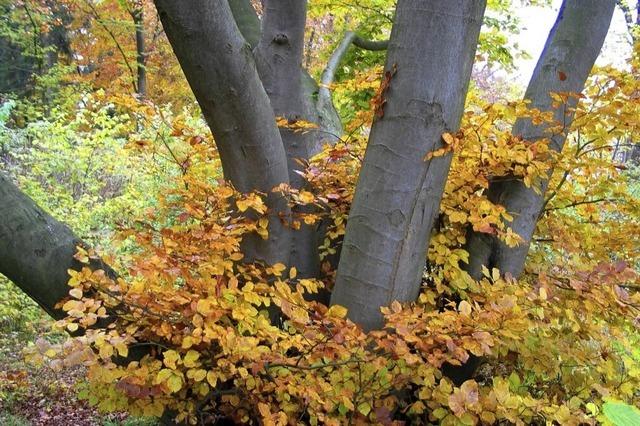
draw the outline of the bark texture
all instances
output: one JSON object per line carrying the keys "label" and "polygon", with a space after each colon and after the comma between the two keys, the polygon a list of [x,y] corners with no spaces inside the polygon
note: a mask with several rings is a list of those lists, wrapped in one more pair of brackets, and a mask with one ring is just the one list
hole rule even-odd
{"label": "bark texture", "polygon": [[[307,0],[269,0],[264,3],[261,38],[255,52],[258,71],[276,116],[285,118],[292,126],[299,120],[317,123],[318,119],[315,108],[306,99],[303,83],[304,78],[302,64],[303,59],[307,4]],[[306,181],[296,172],[303,171],[307,160],[320,151],[322,138],[314,131],[303,133],[282,126],[280,132],[287,157],[290,184],[293,188],[300,189],[306,187]],[[319,272],[318,236],[314,225],[306,225],[302,222],[299,229],[292,232],[290,264],[296,267],[301,277],[316,277]],[[312,212],[313,207],[295,207],[292,213],[292,220],[300,221],[297,215]]]}
{"label": "bark texture", "polygon": [[397,69],[385,92],[384,115],[374,123],[349,218],[334,290],[331,302],[349,308],[349,318],[366,329],[378,328],[382,322],[380,307],[389,305],[394,300],[405,302],[414,301],[419,292],[429,236],[438,210],[450,161],[448,157],[424,161],[425,154],[441,147],[443,132],[455,132],[458,128],[463,109],[482,20],[486,4],[485,0],[436,0],[427,2],[418,0],[399,0],[389,45],[385,70],[391,74]]}
{"label": "bark texture", "polygon": [[[67,226],[56,220],[40,208],[28,197],[21,192],[4,174],[0,173],[0,237],[0,272],[13,282],[55,319],[64,318],[65,312],[54,308],[57,302],[67,296],[70,289],[67,285],[69,269],[79,270],[84,266],[74,259],[78,245],[84,245]],[[102,269],[112,276],[116,276],[111,269],[100,261],[94,261],[90,266],[95,269]]]}
{"label": "bark texture", "polygon": [[241,192],[261,191],[267,194],[267,204],[270,210],[269,239],[263,240],[257,236],[245,237],[243,249],[247,260],[259,259],[269,263],[282,262],[288,264],[290,245],[290,233],[279,217],[290,213],[285,198],[271,190],[276,186],[289,181],[286,157],[279,131],[275,123],[275,116],[264,88],[257,73],[251,49],[243,37],[235,21],[227,0],[191,0],[187,3],[177,0],[156,0],[155,4],[169,40],[213,134],[219,151],[225,177]]}
{"label": "bark texture", "polygon": [[[525,94],[525,99],[531,100],[531,107],[544,111],[553,111],[555,121],[564,124],[565,129],[569,128],[573,118],[573,114],[567,114],[564,106],[554,109],[550,92],[581,92],[604,42],[615,6],[615,0],[564,0],[556,21],[550,33]],[[548,186],[548,178],[540,183],[542,195],[527,187],[520,180],[496,181],[490,183],[487,195],[492,202],[503,205],[514,218],[508,225],[525,241],[518,246],[510,248],[493,236],[471,231],[467,237],[467,249],[470,261],[467,270],[476,279],[481,277],[482,267],[497,268],[503,273],[516,277],[521,275],[534,231],[544,203],[544,194]],[[567,136],[566,131],[552,135],[547,134],[548,124],[535,125],[529,119],[518,119],[511,132],[527,141],[534,142],[545,137],[550,137],[550,148],[561,152]],[[568,105],[572,109],[577,103],[574,98]]]}

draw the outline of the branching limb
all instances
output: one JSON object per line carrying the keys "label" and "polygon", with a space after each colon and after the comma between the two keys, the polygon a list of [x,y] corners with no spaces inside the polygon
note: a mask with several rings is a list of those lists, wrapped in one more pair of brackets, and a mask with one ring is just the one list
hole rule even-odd
{"label": "branching limb", "polygon": [[388,46],[388,40],[380,41],[367,40],[357,35],[355,32],[347,31],[341,41],[332,54],[322,74],[318,97],[318,110],[322,110],[328,105],[332,104],[331,93],[330,87],[333,83],[335,79],[335,75],[339,66],[352,44],[362,49],[374,51],[379,51],[386,50]]}

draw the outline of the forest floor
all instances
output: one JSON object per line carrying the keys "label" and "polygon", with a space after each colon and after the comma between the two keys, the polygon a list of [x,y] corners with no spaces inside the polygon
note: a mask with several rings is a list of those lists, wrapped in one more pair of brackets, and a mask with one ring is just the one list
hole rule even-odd
{"label": "forest floor", "polygon": [[51,332],[49,321],[42,319],[25,326],[15,327],[5,324],[0,324],[0,425],[8,426],[151,426],[157,423],[152,420],[127,417],[126,413],[102,414],[77,397],[77,384],[83,382],[85,373],[83,368],[66,369],[58,373],[47,367],[37,367],[24,361],[22,349],[38,338],[44,338],[53,341],[62,337]]}

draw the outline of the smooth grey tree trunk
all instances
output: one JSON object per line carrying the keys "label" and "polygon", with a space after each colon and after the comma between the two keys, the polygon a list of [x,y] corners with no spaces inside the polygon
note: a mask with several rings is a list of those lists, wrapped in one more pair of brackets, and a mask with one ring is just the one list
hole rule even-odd
{"label": "smooth grey tree trunk", "polygon": [[[269,0],[264,3],[261,38],[254,52],[259,74],[277,117],[285,118],[292,127],[298,121],[317,122],[317,114],[311,103],[307,102],[303,85],[303,59],[307,4],[307,0]],[[305,167],[304,162],[320,151],[321,140],[315,130],[303,133],[286,127],[281,127],[280,132],[287,157],[290,184],[293,188],[304,189],[307,183],[298,172],[303,171]],[[300,277],[317,277],[319,272],[318,236],[314,225],[306,225],[301,221],[299,229],[292,232],[290,265],[296,267]],[[292,220],[300,221],[298,215],[313,212],[313,207],[295,207],[292,212]]]}
{"label": "smooth grey tree trunk", "polygon": [[[525,99],[532,101],[529,106],[544,111],[553,111],[555,120],[569,129],[574,115],[565,113],[565,105],[555,109],[549,92],[581,92],[604,42],[615,6],[615,0],[564,0],[556,21],[550,33],[525,94]],[[504,206],[514,219],[508,225],[525,241],[513,249],[491,235],[471,231],[467,236],[466,248],[469,253],[469,263],[466,267],[471,276],[477,279],[481,277],[482,267],[497,268],[503,273],[517,278],[522,273],[532,237],[544,203],[544,195],[549,183],[547,179],[540,183],[542,196],[519,180],[491,181],[487,195],[491,201]],[[548,135],[549,124],[535,125],[529,119],[518,119],[514,125],[512,133],[532,142],[551,136],[550,148],[561,152],[567,136],[566,131],[556,135]],[[567,107],[574,108],[578,102],[573,98]]]}
{"label": "smooth grey tree trunk", "polygon": [[227,0],[190,0],[186,2],[175,0],[155,0],[156,7],[169,40],[213,134],[220,156],[225,177],[241,192],[261,191],[267,194],[267,205],[270,211],[269,238],[263,241],[258,235],[246,236],[242,246],[246,259],[250,261],[256,259],[271,263],[281,262],[288,264],[291,239],[289,229],[281,220],[281,216],[287,217],[290,213],[286,199],[271,190],[278,185],[289,182],[287,160],[282,141],[269,100],[258,75],[250,45],[245,41],[236,24]]}
{"label": "smooth grey tree trunk", "polygon": [[[77,246],[87,247],[67,226],[56,220],[39,207],[28,197],[21,192],[4,174],[0,173],[0,272],[14,283],[55,319],[63,318],[66,313],[55,308],[56,303],[68,296],[69,269],[80,270],[83,266],[73,257],[77,251]],[[103,270],[114,278],[115,274],[103,261],[93,260],[89,267]]]}
{"label": "smooth grey tree trunk", "polygon": [[425,161],[426,154],[441,147],[443,132],[457,132],[462,114],[486,2],[482,0],[399,0],[389,45],[385,69],[391,76],[396,68],[385,94],[384,115],[374,122],[349,218],[334,290],[330,303],[343,305],[349,309],[348,317],[366,329],[378,328],[382,323],[380,308],[396,300],[403,302],[414,301],[419,292],[429,238],[435,216],[438,212],[450,161],[448,156]]}

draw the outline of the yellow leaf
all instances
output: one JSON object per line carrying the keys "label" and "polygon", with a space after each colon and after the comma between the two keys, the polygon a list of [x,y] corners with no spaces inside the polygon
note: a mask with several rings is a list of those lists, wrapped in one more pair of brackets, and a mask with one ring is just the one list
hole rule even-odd
{"label": "yellow leaf", "polygon": [[84,311],[84,305],[82,302],[75,300],[68,300],[61,308],[65,311],[78,310],[82,312]]}
{"label": "yellow leaf", "polygon": [[442,138],[447,145],[453,145],[455,142],[455,137],[450,133],[443,133]]}
{"label": "yellow leaf", "polygon": [[229,256],[230,260],[234,261],[238,261],[242,259],[244,257],[243,253],[241,253],[237,252],[239,253],[234,253]]}
{"label": "yellow leaf", "polygon": [[194,381],[199,382],[203,380],[207,375],[207,374],[206,370],[202,369],[192,369],[187,372],[187,377],[192,378]]}
{"label": "yellow leaf", "polygon": [[218,379],[215,373],[211,371],[210,371],[206,373],[207,382],[213,387],[215,387],[217,383],[217,379]]}
{"label": "yellow leaf", "polygon": [[172,374],[167,381],[167,383],[169,390],[173,393],[177,392],[182,388],[182,384],[183,380],[181,379],[183,378],[178,375],[174,374]]}
{"label": "yellow leaf", "polygon": [[183,360],[184,365],[189,368],[191,368],[195,367],[199,364],[197,361],[200,355],[200,353],[194,350],[189,350],[185,356]]}
{"label": "yellow leaf", "polygon": [[182,348],[185,349],[189,349],[195,343],[193,338],[191,336],[187,336],[183,339],[182,344]]}
{"label": "yellow leaf", "polygon": [[332,305],[327,312],[327,316],[337,318],[345,318],[348,312],[347,308],[344,307],[339,305]]}
{"label": "yellow leaf", "polygon": [[543,300],[547,300],[548,296],[546,288],[542,287],[540,287],[539,291],[540,299]]}
{"label": "yellow leaf", "polygon": [[472,306],[466,301],[464,300],[459,303],[458,309],[460,313],[466,316],[470,316],[472,311]]}
{"label": "yellow leaf", "polygon": [[269,418],[271,415],[271,413],[268,405],[264,403],[258,403],[258,409],[263,418]]}
{"label": "yellow leaf", "polygon": [[172,370],[168,369],[163,369],[158,372],[156,376],[155,383],[157,384],[161,383],[165,381],[173,374]]}
{"label": "yellow leaf", "polygon": [[307,191],[303,191],[305,190],[299,192],[299,200],[303,203],[308,204],[313,202],[315,198],[313,194]]}
{"label": "yellow leaf", "polygon": [[245,211],[250,207],[250,202],[249,202],[246,200],[238,200],[237,199],[236,204],[240,212],[244,212]]}
{"label": "yellow leaf", "polygon": [[197,312],[204,316],[206,316],[212,312],[212,302],[206,299],[202,299],[198,301],[196,308]]}
{"label": "yellow leaf", "polygon": [[287,268],[286,267],[284,264],[280,263],[277,263],[273,265],[271,269],[273,270],[273,275],[277,276],[281,276],[283,271]]}
{"label": "yellow leaf", "polygon": [[169,351],[164,352],[164,361],[165,366],[174,370],[177,368],[176,363],[180,360],[180,356],[177,352],[173,350],[169,350]]}
{"label": "yellow leaf", "polygon": [[69,294],[73,297],[77,299],[81,299],[83,294],[82,290],[79,288],[74,288],[69,291]]}

